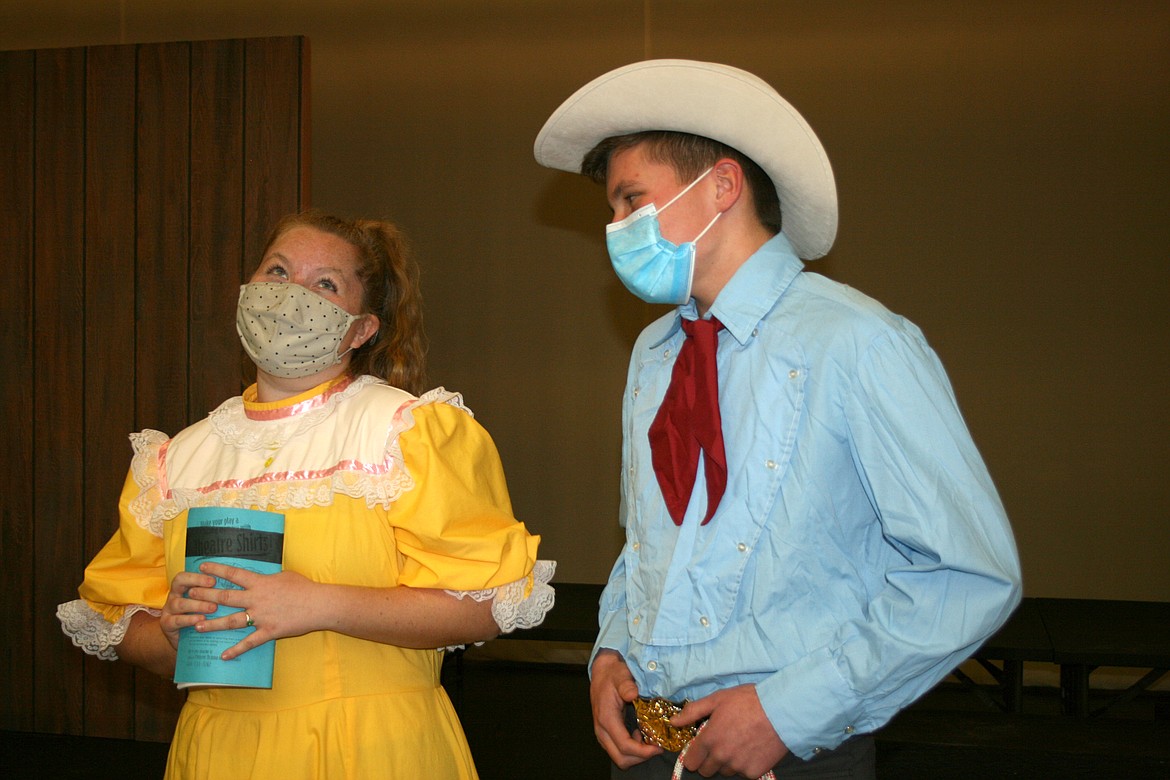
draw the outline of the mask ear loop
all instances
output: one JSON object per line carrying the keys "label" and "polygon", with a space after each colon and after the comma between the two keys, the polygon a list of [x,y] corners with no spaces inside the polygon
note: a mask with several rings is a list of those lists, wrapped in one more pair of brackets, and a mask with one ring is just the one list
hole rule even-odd
{"label": "mask ear loop", "polygon": [[706,234],[715,223],[722,215],[723,212],[718,212],[715,216],[701,232],[693,239],[691,243],[696,243]]}
{"label": "mask ear loop", "polygon": [[[346,327],[346,332],[359,320],[369,315],[366,314],[352,315],[351,313],[349,323]],[[339,363],[344,356],[355,350],[355,348],[351,342],[351,346],[344,351],[337,354],[336,361]],[[375,334],[368,339],[362,346],[371,342],[376,338],[378,331],[375,331]]]}
{"label": "mask ear loop", "polygon": [[660,209],[656,209],[657,213],[661,213],[663,211],[684,195],[695,186],[713,170],[713,166],[707,169],[681,191],[678,193]]}

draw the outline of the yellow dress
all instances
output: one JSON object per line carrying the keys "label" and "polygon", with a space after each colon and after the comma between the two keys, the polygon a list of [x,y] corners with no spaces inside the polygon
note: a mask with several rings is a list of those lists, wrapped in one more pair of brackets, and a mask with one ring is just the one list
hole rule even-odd
{"label": "yellow dress", "polygon": [[[254,402],[254,387],[171,439],[151,430],[131,436],[136,451],[122,496],[120,528],[89,566],[77,599],[57,609],[66,633],[85,651],[112,660],[134,611],[159,613],[172,577],[183,568],[186,510],[193,506],[235,506],[280,512],[285,515],[284,566],[315,581],[377,587],[404,586],[442,589],[479,599],[494,598],[493,613],[503,630],[536,625],[552,604],[552,563],[535,559],[539,540],[513,518],[496,447],[455,395],[438,389],[418,399],[370,377],[337,380],[273,405]],[[443,651],[407,649],[324,631],[277,640],[272,689],[192,688],[180,715],[168,759],[167,778],[323,778],[344,780],[363,778],[475,778],[476,773],[462,729],[438,678]]]}

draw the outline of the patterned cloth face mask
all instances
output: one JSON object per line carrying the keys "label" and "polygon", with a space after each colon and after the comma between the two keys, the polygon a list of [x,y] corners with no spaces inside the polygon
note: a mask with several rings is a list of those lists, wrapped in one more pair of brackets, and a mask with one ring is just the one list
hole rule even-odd
{"label": "patterned cloth face mask", "polygon": [[284,378],[299,378],[309,376],[337,365],[346,353],[338,354],[338,348],[353,322],[365,315],[352,315],[330,301],[298,284],[283,282],[259,282],[242,285],[237,308],[237,331],[246,352],[259,369],[271,375]]}
{"label": "patterned cloth face mask", "polygon": [[694,270],[695,244],[714,224],[722,212],[718,213],[693,241],[676,245],[662,237],[658,215],[681,197],[714,169],[710,167],[660,209],[652,203],[638,209],[620,221],[606,225],[606,242],[612,265],[619,278],[632,293],[648,303],[682,304],[689,301]]}

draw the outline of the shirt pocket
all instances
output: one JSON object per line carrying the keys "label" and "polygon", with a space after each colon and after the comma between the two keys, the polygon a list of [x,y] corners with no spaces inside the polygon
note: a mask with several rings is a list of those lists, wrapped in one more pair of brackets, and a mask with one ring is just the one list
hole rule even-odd
{"label": "shirt pocket", "polygon": [[794,343],[781,348],[756,342],[757,354],[750,359],[730,360],[720,388],[722,422],[728,462],[729,483],[727,493],[735,498],[736,505],[721,507],[715,518],[725,512],[738,520],[746,516],[761,528],[772,513],[782,481],[792,465],[800,422],[805,412],[805,403],[810,371],[803,349]]}

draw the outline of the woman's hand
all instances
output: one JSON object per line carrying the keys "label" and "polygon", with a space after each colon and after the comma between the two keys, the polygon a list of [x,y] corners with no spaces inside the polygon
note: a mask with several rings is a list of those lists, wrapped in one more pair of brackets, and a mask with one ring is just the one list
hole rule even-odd
{"label": "woman's hand", "polygon": [[[230,660],[270,640],[305,634],[320,627],[313,618],[315,602],[320,586],[302,575],[288,570],[273,574],[261,574],[237,567],[207,562],[200,565],[200,584],[189,591],[189,602],[210,605],[211,609],[202,611],[211,612],[219,605],[242,610],[219,618],[207,619],[205,615],[198,615],[194,621],[183,625],[193,625],[197,631],[204,632],[245,628],[250,618],[256,629],[222,654],[223,660]],[[214,587],[216,576],[237,585],[239,589],[218,589]]]}
{"label": "woman's hand", "polygon": [[165,678],[173,677],[180,629],[197,625],[206,619],[206,615],[216,609],[216,604],[192,595],[191,590],[215,585],[215,578],[201,573],[181,572],[172,581],[160,615],[156,616],[145,610],[135,612],[117,649],[119,659],[148,670]]}
{"label": "woman's hand", "polygon": [[373,587],[319,583],[290,570],[266,575],[235,567],[207,562],[200,566],[201,575],[214,575],[239,587],[219,590],[209,576],[186,594],[190,604],[223,605],[241,611],[211,620],[200,614],[192,625],[200,632],[245,628],[250,618],[256,629],[221,655],[227,661],[268,641],[323,630],[333,631],[357,638],[405,647],[432,649],[490,639],[500,632],[492,615],[492,602],[460,599],[441,590],[400,586]]}
{"label": "woman's hand", "polygon": [[194,626],[205,620],[207,614],[214,612],[217,607],[215,603],[197,598],[190,593],[193,588],[206,588],[214,586],[216,578],[204,574],[189,572],[180,572],[173,580],[159,620],[159,626],[172,649],[177,649],[180,628]]}

